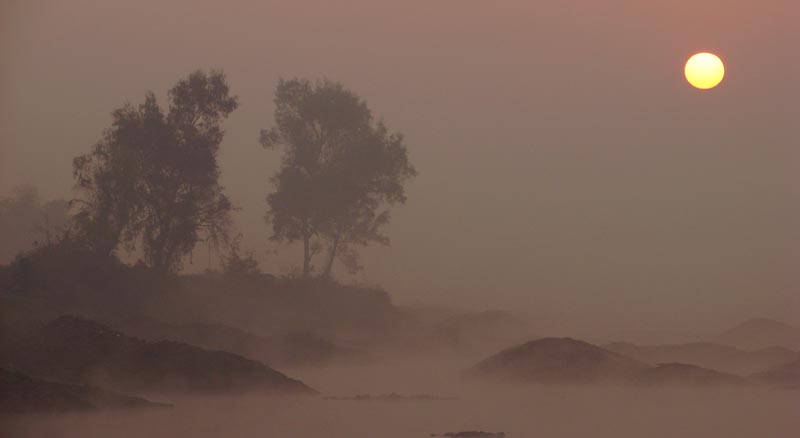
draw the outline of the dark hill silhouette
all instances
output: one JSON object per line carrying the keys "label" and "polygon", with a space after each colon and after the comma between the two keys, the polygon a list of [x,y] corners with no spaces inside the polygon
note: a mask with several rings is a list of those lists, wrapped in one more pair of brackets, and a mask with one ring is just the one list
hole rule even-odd
{"label": "dark hill silhouette", "polygon": [[151,341],[173,340],[198,346],[206,349],[226,351],[261,361],[270,365],[295,367],[304,366],[324,366],[343,363],[350,364],[369,362],[372,358],[368,353],[357,349],[340,346],[329,340],[309,332],[295,332],[272,335],[265,337],[234,327],[218,323],[204,323],[200,322],[177,325],[146,317],[127,319],[110,325],[132,335]]}
{"label": "dark hill silhouette", "polygon": [[[227,351],[277,367],[297,367],[326,366],[334,364],[365,364],[377,359],[366,351],[342,346],[331,340],[329,335],[302,331],[293,331],[270,334],[263,336],[232,326],[216,322],[198,322],[170,323],[146,315],[128,315],[121,317],[109,313],[98,314],[80,309],[72,309],[76,311],[68,313],[96,321],[120,332],[149,341],[160,341],[169,340],[182,342],[211,350]],[[28,334],[32,330],[67,313],[62,309],[45,300],[11,294],[0,294],[0,349]]]}
{"label": "dark hill silhouette", "polygon": [[48,305],[49,303],[34,299],[13,294],[0,292],[0,349],[6,348],[22,337],[26,335],[34,328],[56,318],[62,314],[56,306]]}
{"label": "dark hill silhouette", "polygon": [[212,321],[262,336],[267,337],[289,333],[323,333],[348,346],[363,347],[384,341],[402,316],[386,292],[378,288],[348,286],[321,280],[281,279],[257,278],[250,282],[237,282],[227,277],[206,274],[181,277],[181,288],[151,301],[150,308],[155,313],[146,313],[160,320],[176,324],[189,324],[200,321]]}
{"label": "dark hill silhouette", "polygon": [[431,437],[460,438],[505,438],[506,434],[503,432],[499,432],[495,433],[482,431],[462,431],[460,432],[450,432],[442,434],[430,434]]}
{"label": "dark hill silhouette", "polygon": [[227,393],[236,392],[287,393],[314,393],[311,388],[261,363],[227,352],[206,350],[184,343],[171,341],[149,342],[114,331],[93,321],[64,316],[44,325],[11,349],[6,359],[14,368],[41,377],[74,383],[89,383],[101,386],[134,391],[165,392],[177,391]]}
{"label": "dark hill silhouette", "polygon": [[329,396],[323,397],[324,400],[341,401],[363,401],[367,402],[371,401],[388,402],[422,401],[439,401],[456,400],[452,397],[445,397],[423,394],[406,395],[395,393],[391,393],[387,394],[374,395],[370,394],[361,394],[353,396],[345,396],[341,397],[335,396]]}
{"label": "dark hill silhouette", "polygon": [[748,383],[745,379],[739,376],[693,365],[678,363],[664,363],[645,370],[640,374],[639,383],[646,385],[670,385],[700,387],[705,386],[719,386],[742,385]]}
{"label": "dark hill silhouette", "polygon": [[677,363],[666,363],[653,366],[618,353],[581,341],[569,338],[545,338],[526,343],[503,351],[488,358],[467,371],[467,376],[484,380],[523,383],[569,383],[573,384],[596,383],[613,383],[637,385],[710,386],[739,385],[746,383],[746,379],[735,375],[693,365]]}
{"label": "dark hill silhouette", "polygon": [[772,368],[772,369],[757,373],[750,376],[753,380],[770,385],[775,386],[789,388],[800,389],[800,358],[798,360]]}
{"label": "dark hill silhouette", "polygon": [[582,341],[569,338],[542,338],[505,350],[479,363],[467,372],[468,376],[482,379],[517,382],[556,383],[591,383],[629,381],[649,366],[643,363]]}
{"label": "dark hill silhouette", "polygon": [[265,337],[278,336],[290,333],[316,334],[339,343],[361,348],[384,342],[405,318],[385,291],[378,287],[347,285],[324,279],[277,278],[268,274],[232,274],[213,272],[198,274],[164,275],[140,265],[129,266],[114,258],[96,258],[78,243],[68,240],[57,244],[47,245],[30,252],[9,266],[0,266],[0,294],[13,295],[57,309],[57,316],[65,314],[84,315],[94,320],[117,322],[123,318],[148,316],[177,325],[212,321]]}
{"label": "dark hill silhouette", "polygon": [[726,331],[717,337],[717,341],[722,344],[731,345],[742,349],[749,350],[761,349],[771,347],[782,347],[794,350],[800,349],[800,329],[775,320],[763,318],[756,318],[744,322]]}
{"label": "dark hill silhouette", "polygon": [[745,351],[731,346],[704,342],[696,343],[665,345],[653,345],[643,346],[626,343],[615,343],[604,346],[609,350],[652,365],[663,363],[679,363],[690,364],[734,374],[745,375],[764,370],[789,362],[798,358],[798,353],[781,347],[775,347],[752,351]]}
{"label": "dark hill silhouette", "polygon": [[160,407],[168,407],[169,405],[151,402],[142,398],[123,395],[91,386],[51,382],[33,378],[21,373],[0,369],[0,412],[66,411]]}

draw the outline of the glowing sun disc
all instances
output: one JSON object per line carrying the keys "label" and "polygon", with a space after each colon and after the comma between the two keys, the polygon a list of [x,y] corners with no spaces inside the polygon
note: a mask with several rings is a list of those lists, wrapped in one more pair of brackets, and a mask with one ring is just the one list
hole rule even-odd
{"label": "glowing sun disc", "polygon": [[692,56],[687,62],[685,66],[685,75],[688,82],[696,88],[703,90],[712,89],[721,83],[725,74],[725,70],[723,62],[718,56],[711,53],[699,53]]}

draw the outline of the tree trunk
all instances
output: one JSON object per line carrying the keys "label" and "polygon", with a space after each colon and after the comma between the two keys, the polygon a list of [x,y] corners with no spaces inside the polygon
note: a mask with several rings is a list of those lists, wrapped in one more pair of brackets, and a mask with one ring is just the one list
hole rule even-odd
{"label": "tree trunk", "polygon": [[337,235],[334,239],[331,246],[329,258],[323,275],[324,278],[331,278],[332,267],[336,256],[336,253],[340,237]]}
{"label": "tree trunk", "polygon": [[310,240],[311,236],[305,233],[303,240],[303,248],[304,252],[303,259],[303,278],[307,279],[310,274],[310,263],[311,259],[310,250]]}

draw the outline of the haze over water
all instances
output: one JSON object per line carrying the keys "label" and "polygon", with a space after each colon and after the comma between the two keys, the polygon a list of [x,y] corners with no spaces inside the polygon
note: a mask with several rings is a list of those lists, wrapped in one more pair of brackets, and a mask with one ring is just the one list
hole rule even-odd
{"label": "haze over water", "polygon": [[[794,437],[800,428],[800,110],[800,2],[790,0],[419,1],[73,0],[1,0],[0,5],[0,435],[14,437],[129,437],[408,438],[462,431],[506,432],[506,438],[711,438]],[[325,138],[311,167],[296,157],[304,146],[282,122],[306,108],[291,99],[307,91],[318,117],[307,131]],[[688,57],[708,50],[724,60],[725,80],[713,90],[697,91],[683,77]],[[213,101],[207,118],[180,107],[180,91]],[[341,137],[325,137],[324,118],[339,119],[358,126]],[[233,237],[215,252],[205,231],[219,225]],[[82,157],[87,175],[109,183],[76,187]],[[362,184],[393,192],[347,197]],[[149,89],[160,106],[141,109]],[[71,225],[56,233],[50,214]],[[176,263],[159,263],[173,246]],[[224,134],[216,156],[216,127]],[[357,117],[368,107],[375,119]]]}
{"label": "haze over water", "polygon": [[251,437],[292,437],[369,438],[377,436],[389,438],[426,437],[433,433],[464,430],[504,431],[509,437],[598,437],[713,438],[790,437],[800,424],[795,411],[800,398],[797,391],[770,391],[746,389],[627,389],[616,387],[529,386],[496,388],[464,387],[449,375],[453,363],[422,365],[401,361],[395,365],[367,371],[356,369],[325,370],[326,377],[307,379],[317,387],[336,394],[381,393],[402,389],[404,393],[440,393],[459,397],[455,400],[386,402],[334,401],[315,398],[274,399],[258,397],[175,399],[176,408],[125,413],[66,414],[55,417],[30,415],[6,423],[13,436],[75,437],[78,430],[81,437],[136,437],[144,435],[155,437],[188,436],[202,438],[224,436]]}

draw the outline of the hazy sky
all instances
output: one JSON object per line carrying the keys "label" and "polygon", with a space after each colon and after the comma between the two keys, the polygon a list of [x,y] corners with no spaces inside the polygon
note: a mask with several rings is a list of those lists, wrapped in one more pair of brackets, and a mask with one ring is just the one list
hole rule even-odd
{"label": "hazy sky", "polygon": [[[278,77],[326,78],[340,81],[367,99],[374,112],[407,136],[411,159],[421,174],[409,186],[409,204],[393,212],[392,248],[365,250],[366,271],[357,280],[384,284],[397,301],[514,309],[555,318],[658,329],[707,330],[750,316],[770,316],[798,322],[800,306],[800,43],[800,4],[794,0],[721,0],[449,1],[223,1],[0,0],[0,194],[21,183],[36,184],[46,198],[71,196],[71,158],[87,151],[110,123],[110,112],[127,100],[139,104],[146,89],[163,96],[173,83],[196,68],[223,68],[242,105],[229,120],[220,158],[228,193],[241,208],[236,221],[268,271],[286,271],[299,258],[273,255],[263,217],[269,180],[280,154],[259,147],[258,132],[272,123],[272,92]],[[702,93],[687,86],[682,74],[683,63],[692,53],[709,50],[722,55],[729,73],[719,89]],[[204,268],[205,257],[193,262]]]}

